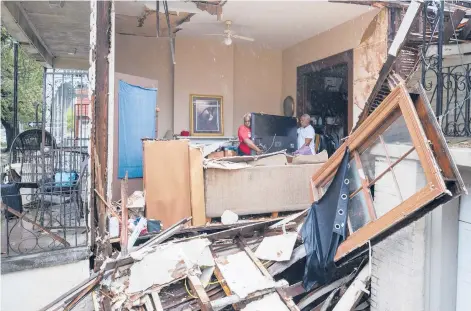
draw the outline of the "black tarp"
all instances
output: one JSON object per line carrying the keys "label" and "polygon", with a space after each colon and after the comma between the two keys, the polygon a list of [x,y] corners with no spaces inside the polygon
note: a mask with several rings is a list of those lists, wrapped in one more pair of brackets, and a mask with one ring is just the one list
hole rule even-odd
{"label": "black tarp", "polygon": [[306,253],[306,263],[303,281],[303,285],[306,290],[310,290],[316,283],[322,285],[330,282],[335,271],[334,257],[340,243],[345,240],[346,235],[349,195],[349,181],[347,178],[347,173],[349,166],[349,149],[346,148],[342,161],[332,182],[326,192],[319,201],[313,203],[309,211],[302,229],[302,237]]}

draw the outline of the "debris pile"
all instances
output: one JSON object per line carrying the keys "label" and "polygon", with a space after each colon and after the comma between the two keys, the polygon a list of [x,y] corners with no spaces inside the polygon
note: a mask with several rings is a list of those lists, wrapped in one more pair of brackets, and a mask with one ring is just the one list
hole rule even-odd
{"label": "debris pile", "polygon": [[110,259],[103,263],[100,271],[93,277],[50,304],[43,310],[52,310],[59,307],[70,309],[93,291],[96,305],[108,305],[111,310],[300,310],[306,307],[311,307],[329,300],[329,305],[343,293],[348,285],[354,278],[354,272],[326,286],[317,285],[310,293],[304,290],[301,280],[304,273],[304,259],[306,252],[302,244],[299,229],[306,215],[305,211],[281,219],[265,221],[230,227],[210,233],[203,230],[197,235],[184,226],[189,222],[190,218],[185,219],[157,235],[145,243],[132,248],[126,257],[122,252],[114,259]]}

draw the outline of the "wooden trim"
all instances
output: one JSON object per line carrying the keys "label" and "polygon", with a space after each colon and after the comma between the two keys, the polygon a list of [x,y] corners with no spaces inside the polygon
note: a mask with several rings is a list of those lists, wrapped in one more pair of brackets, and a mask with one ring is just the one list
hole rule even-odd
{"label": "wooden trim", "polygon": [[[224,136],[224,113],[223,96],[218,95],[196,94],[190,94],[189,98],[190,114],[190,135],[193,136]],[[221,124],[221,132],[219,133],[195,133],[194,131],[193,116],[193,98],[195,97],[212,98],[220,100],[220,110],[221,116],[220,114]]]}
{"label": "wooden trim", "polygon": [[[362,177],[360,173],[360,178],[362,186],[361,188],[366,201],[371,221],[373,221],[377,219],[376,213],[374,209],[374,205],[370,192],[367,178],[366,177]],[[357,169],[358,170],[362,170],[363,172],[363,168],[358,151],[354,150],[352,153],[354,157]]]}
{"label": "wooden trim", "polygon": [[[355,192],[361,192],[368,197],[368,188],[393,168],[415,149],[424,170],[427,182],[426,186],[381,217],[370,222],[351,234],[338,248],[335,260],[338,260],[383,232],[429,202],[436,198],[447,190],[439,169],[434,158],[415,108],[405,86],[402,83],[390,93],[379,107],[368,117],[369,121],[362,123],[359,127],[324,165],[324,169],[317,172],[312,178],[313,184],[318,186],[326,184],[334,175],[342,159],[345,150],[348,146],[356,161],[361,165],[359,150],[364,150],[379,138],[381,141],[381,136],[388,127],[402,115],[406,123],[414,147],[393,163],[387,153],[389,167],[372,181],[367,181],[366,178],[362,179],[362,187]],[[369,201],[368,208],[376,218],[373,204]],[[396,179],[396,187],[400,194],[399,186]]]}
{"label": "wooden trim", "polygon": [[431,107],[422,85],[418,84],[415,91],[418,95],[418,97],[415,101],[415,107],[425,133],[427,138],[432,144],[432,148],[442,173],[444,177],[450,180],[456,180],[459,186],[461,192],[466,188],[456,165],[447,146],[446,140],[439,124]]}
{"label": "wooden trim", "polygon": [[353,59],[353,49],[333,55],[326,58],[316,60],[312,62],[297,67],[296,98],[296,115],[299,117],[305,113],[306,94],[305,85],[305,75],[333,67],[334,66],[345,64],[347,65],[348,99],[347,114],[348,112],[347,126],[348,134],[353,126]]}
{"label": "wooden trim", "polygon": [[427,185],[414,195],[375,221],[369,223],[351,234],[338,248],[334,260],[337,261],[355,249],[365,244],[374,236],[379,234],[388,228],[396,224],[414,212],[417,208],[417,206],[422,206],[428,203],[443,193],[437,189],[433,189]]}

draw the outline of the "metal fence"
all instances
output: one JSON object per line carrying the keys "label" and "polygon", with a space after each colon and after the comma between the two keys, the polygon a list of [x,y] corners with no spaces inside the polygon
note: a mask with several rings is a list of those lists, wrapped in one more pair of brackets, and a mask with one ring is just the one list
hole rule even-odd
{"label": "metal fence", "polygon": [[[442,52],[444,40],[450,40],[444,38],[445,7],[446,3],[443,1],[425,1],[424,10],[422,14],[423,20],[422,29],[423,35],[422,58],[422,82],[432,104],[439,122],[445,135],[451,137],[471,137],[471,124],[470,107],[471,103],[470,99],[471,95],[471,64],[463,63],[463,54],[458,58],[455,64],[444,67],[443,57]],[[447,44],[459,44],[459,40],[453,39],[457,36],[456,32],[451,35],[451,39]],[[429,53],[433,45],[435,53]],[[455,28],[459,25],[451,25]]]}
{"label": "metal fence", "polygon": [[8,163],[4,170],[6,176],[2,182],[2,202],[8,206],[9,210],[2,209],[2,256],[13,256],[88,245],[89,228],[88,223],[88,194],[89,190],[88,149],[90,138],[90,103],[88,97],[88,77],[85,71],[58,70],[51,69],[44,72],[43,87],[43,102],[39,120],[31,120],[32,127],[19,134],[15,139],[10,150]]}

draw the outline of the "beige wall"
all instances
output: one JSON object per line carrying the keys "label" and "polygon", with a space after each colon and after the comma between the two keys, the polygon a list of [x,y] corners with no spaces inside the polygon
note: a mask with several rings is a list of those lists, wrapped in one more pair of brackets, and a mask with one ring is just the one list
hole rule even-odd
{"label": "beige wall", "polygon": [[179,133],[183,130],[189,130],[190,123],[189,106],[189,94],[214,95],[223,96],[223,110],[224,136],[232,136],[233,121],[232,116],[234,97],[233,83],[234,69],[234,45],[228,46],[223,44],[218,40],[199,38],[180,38],[176,37],[175,53],[176,63],[175,67],[174,90],[174,129],[175,133]]}
{"label": "beige wall", "polygon": [[269,114],[282,114],[282,106],[281,101],[282,97],[282,52],[279,50],[269,50],[253,44],[240,44],[234,46],[234,110],[233,114],[234,120],[234,133],[236,133],[238,126],[241,124],[243,115],[248,112],[263,112]]}
{"label": "beige wall", "polygon": [[362,37],[369,24],[379,11],[375,9],[356,18],[311,38],[283,51],[282,56],[282,97],[291,96],[296,100],[296,73],[297,67],[355,48],[359,45]]}
{"label": "beige wall", "polygon": [[123,35],[116,35],[115,70],[117,72],[158,81],[158,98],[157,103],[160,109],[158,120],[158,133],[159,137],[164,136],[166,131],[173,128],[173,66],[171,60],[170,46],[167,38],[156,38],[142,37]]}

